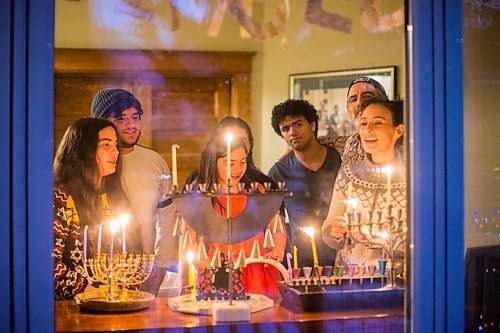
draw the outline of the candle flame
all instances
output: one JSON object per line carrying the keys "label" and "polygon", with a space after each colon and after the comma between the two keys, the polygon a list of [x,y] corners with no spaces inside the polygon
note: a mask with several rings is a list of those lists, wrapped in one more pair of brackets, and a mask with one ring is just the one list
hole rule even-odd
{"label": "candle flame", "polygon": [[234,137],[233,133],[229,132],[230,133],[227,133],[225,137],[225,141],[229,144],[231,143]]}
{"label": "candle flame", "polygon": [[315,232],[313,227],[303,227],[302,229],[302,233],[303,232],[309,236],[309,237],[314,238],[314,236]]}
{"label": "candle flame", "polygon": [[393,170],[391,166],[386,166],[384,169],[384,171],[389,178],[392,174]]}
{"label": "candle flame", "polygon": [[120,224],[123,225],[128,223],[129,219],[129,215],[127,214],[121,214],[120,219]]}
{"label": "candle flame", "polygon": [[385,231],[384,231],[380,234],[380,238],[381,237],[385,239],[388,237],[388,233]]}
{"label": "candle flame", "polygon": [[194,253],[190,250],[189,252],[188,250],[187,256],[187,260],[190,265],[193,262],[194,258]]}
{"label": "candle flame", "polygon": [[111,219],[110,226],[110,230],[112,234],[116,232],[116,231],[119,227],[119,223],[114,219],[112,221]]}
{"label": "candle flame", "polygon": [[350,205],[351,205],[353,209],[355,209],[358,203],[359,202],[355,199],[351,199],[350,201]]}

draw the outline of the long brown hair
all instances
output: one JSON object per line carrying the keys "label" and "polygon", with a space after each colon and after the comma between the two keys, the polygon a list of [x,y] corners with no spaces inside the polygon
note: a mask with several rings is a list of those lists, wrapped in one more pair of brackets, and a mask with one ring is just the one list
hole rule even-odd
{"label": "long brown hair", "polygon": [[[116,172],[103,177],[99,184],[99,166],[96,156],[98,145],[99,132],[104,128],[111,127],[117,132],[116,127],[108,120],[101,118],[81,118],[72,123],[66,131],[58,147],[53,164],[54,186],[63,188],[70,193],[74,200],[82,228],[87,225],[94,228],[104,220],[104,215],[101,200],[101,194],[106,193],[110,204],[114,211],[126,211],[132,216],[131,220],[135,220],[131,212],[128,200],[121,186],[121,154],[118,155]],[[140,242],[137,238],[130,247],[140,251]],[[138,227],[133,221],[134,228]]]}
{"label": "long brown hair", "polygon": [[[194,184],[206,184],[207,186],[211,186],[215,183],[219,183],[219,177],[217,167],[217,160],[227,155],[227,144],[222,136],[214,136],[207,144],[201,155],[199,170],[197,177],[195,179]],[[249,153],[245,143],[242,139],[236,139],[231,146],[231,150],[236,150],[234,149],[242,147],[247,155]],[[241,181],[247,183],[250,181],[244,175]]]}

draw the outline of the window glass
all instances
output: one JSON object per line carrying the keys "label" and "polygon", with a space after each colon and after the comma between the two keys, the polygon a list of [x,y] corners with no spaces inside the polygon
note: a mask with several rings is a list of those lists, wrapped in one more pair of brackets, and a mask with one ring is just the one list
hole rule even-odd
{"label": "window glass", "polygon": [[466,275],[466,323],[468,331],[481,331],[491,332],[499,329],[499,309],[494,304],[494,278],[498,279],[498,271],[500,260],[500,156],[498,152],[500,141],[496,124],[499,120],[495,99],[495,94],[500,86],[498,79],[500,72],[496,60],[500,55],[500,48],[497,43],[492,42],[491,36],[496,35],[500,32],[500,12],[497,4],[490,2],[464,1],[463,8],[463,30],[464,42],[463,46],[464,76],[464,177],[465,225]]}
{"label": "window glass", "polygon": [[[54,151],[73,120],[99,112],[91,100],[104,88],[121,88],[131,93],[142,103],[140,119],[110,115],[121,136],[135,134],[139,145],[155,150],[168,164],[170,177],[158,180],[164,191],[157,207],[169,206],[168,198],[179,205],[169,224],[157,223],[157,237],[172,238],[168,251],[156,251],[157,259],[174,255],[179,247],[179,264],[163,262],[153,269],[152,276],[165,274],[156,299],[140,319],[120,320],[94,320],[111,329],[135,329],[143,327],[188,327],[212,325],[211,308],[201,301],[186,303],[178,294],[206,299],[210,282],[217,292],[209,295],[224,298],[228,273],[217,266],[215,251],[229,251],[224,246],[227,229],[204,228],[205,218],[198,217],[201,208],[193,209],[192,200],[201,200],[195,207],[204,207],[206,197],[192,191],[210,192],[203,187],[186,188],[192,197],[180,193],[191,172],[199,168],[201,155],[220,120],[229,115],[241,118],[250,126],[252,135],[228,154],[222,149],[221,174],[227,174],[223,164],[231,154],[231,177],[244,176],[261,184],[241,189],[243,202],[229,203],[214,195],[211,199],[220,201],[207,222],[219,221],[225,227],[227,211],[240,207],[233,218],[237,229],[237,218],[252,221],[257,244],[237,235],[233,253],[247,252],[244,259],[250,263],[283,241],[283,250],[276,265],[269,254],[261,268],[276,267],[277,279],[283,281],[292,273],[289,281],[279,284],[271,301],[252,305],[272,308],[251,314],[251,322],[291,324],[303,331],[314,330],[314,323],[324,321],[343,328],[345,318],[370,318],[389,327],[403,330],[405,313],[407,212],[405,131],[408,127],[400,105],[384,101],[406,98],[404,1],[337,1],[303,0],[240,1],[224,0],[187,1],[55,0],[55,102]],[[308,101],[317,111],[318,123],[285,118],[278,121],[278,135],[272,125],[273,108],[289,98]],[[62,330],[83,322],[78,311],[64,317],[57,314],[70,306],[62,301],[56,304],[56,327]],[[299,181],[277,169],[276,160],[289,158],[288,145],[304,168],[288,169],[290,173],[299,172]],[[325,160],[310,160],[301,154],[317,130],[323,148],[318,148]],[[133,186],[149,181],[142,173],[121,180],[131,204],[139,200]],[[470,209],[470,218],[488,216],[494,207],[492,197],[491,204]],[[337,217],[343,223],[340,242],[331,225],[322,230],[323,221],[335,222]],[[90,248],[97,242],[99,222],[85,234]],[[121,161],[130,165],[131,150],[130,142],[122,146]],[[270,176],[277,184],[267,187],[265,179],[244,172],[249,169]],[[136,221],[152,215],[142,203],[134,212]],[[249,203],[256,206],[256,218],[244,215]],[[369,98],[382,99],[364,110],[361,105]],[[263,200],[247,194],[264,191],[270,197]],[[305,220],[301,205],[309,205],[311,220]],[[205,272],[199,262],[205,251],[209,264]],[[371,329],[370,320],[358,320],[359,328]],[[281,179],[287,179],[285,191],[275,191]],[[114,250],[122,247],[116,227]],[[154,238],[149,237],[148,253],[154,253]],[[107,206],[105,217],[110,217],[117,212]],[[293,279],[296,258],[300,278]],[[255,284],[243,278],[230,283]],[[243,264],[242,258],[235,256],[235,265]],[[286,210],[279,207],[284,196]],[[495,149],[488,145],[477,144],[485,149]],[[487,173],[495,175],[493,164]],[[484,126],[493,126],[484,118]],[[156,315],[161,308],[165,316]],[[231,144],[238,145],[237,136]]]}

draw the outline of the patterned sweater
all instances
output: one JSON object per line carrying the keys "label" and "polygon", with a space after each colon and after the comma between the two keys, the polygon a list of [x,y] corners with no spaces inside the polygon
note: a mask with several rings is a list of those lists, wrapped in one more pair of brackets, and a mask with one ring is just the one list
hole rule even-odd
{"label": "patterned sweater", "polygon": [[88,283],[86,278],[82,275],[83,269],[82,265],[83,251],[82,238],[79,217],[73,199],[66,189],[57,186],[54,190],[54,202],[53,206],[54,210],[53,221],[54,243],[53,251],[54,265],[54,277],[55,299],[71,299],[77,294],[83,292]]}
{"label": "patterned sweater", "polygon": [[[53,205],[54,210],[53,217],[54,246],[53,248],[54,278],[55,297],[57,300],[66,299],[73,299],[74,296],[84,291],[88,284],[88,281],[83,273],[83,260],[84,256],[83,249],[83,233],[74,201],[68,190],[62,187],[55,187],[53,192],[54,196]],[[107,194],[101,195],[101,201],[105,216],[107,216],[111,210],[107,198]]]}
{"label": "patterned sweater", "polygon": [[362,161],[365,157],[365,153],[361,143],[360,137],[358,133],[356,133],[349,136],[324,136],[317,139],[323,145],[335,148],[339,153],[344,164],[350,164],[356,162]]}
{"label": "patterned sweater", "polygon": [[[388,194],[386,174],[377,172],[377,167],[365,156],[364,160],[348,164],[343,164],[338,174],[335,184],[331,203],[328,215],[322,226],[322,234],[324,242],[333,248],[341,249],[337,255],[337,264],[358,263],[373,264],[380,258],[381,252],[380,248],[374,248],[361,244],[356,244],[351,238],[347,237],[336,239],[331,236],[331,223],[336,216],[343,216],[346,209],[346,200],[349,196],[349,186],[351,194],[350,198],[357,201],[356,212],[361,212],[361,223],[366,222],[366,212],[371,212],[376,216],[377,212],[382,212],[382,220],[387,215],[387,198]],[[406,181],[405,164],[399,159],[393,166],[393,173],[391,179],[391,196],[392,216],[397,216],[398,212],[402,212],[402,217],[405,221],[407,204],[406,195]]]}

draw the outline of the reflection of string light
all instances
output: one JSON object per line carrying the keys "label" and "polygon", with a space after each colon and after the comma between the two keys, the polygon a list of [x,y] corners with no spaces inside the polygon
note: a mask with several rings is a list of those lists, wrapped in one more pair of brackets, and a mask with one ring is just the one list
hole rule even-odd
{"label": "reflection of string light", "polygon": [[486,235],[492,234],[500,238],[500,209],[485,209],[483,213],[481,213],[476,210],[472,210],[472,216],[469,221],[471,226],[472,224],[477,230]]}

